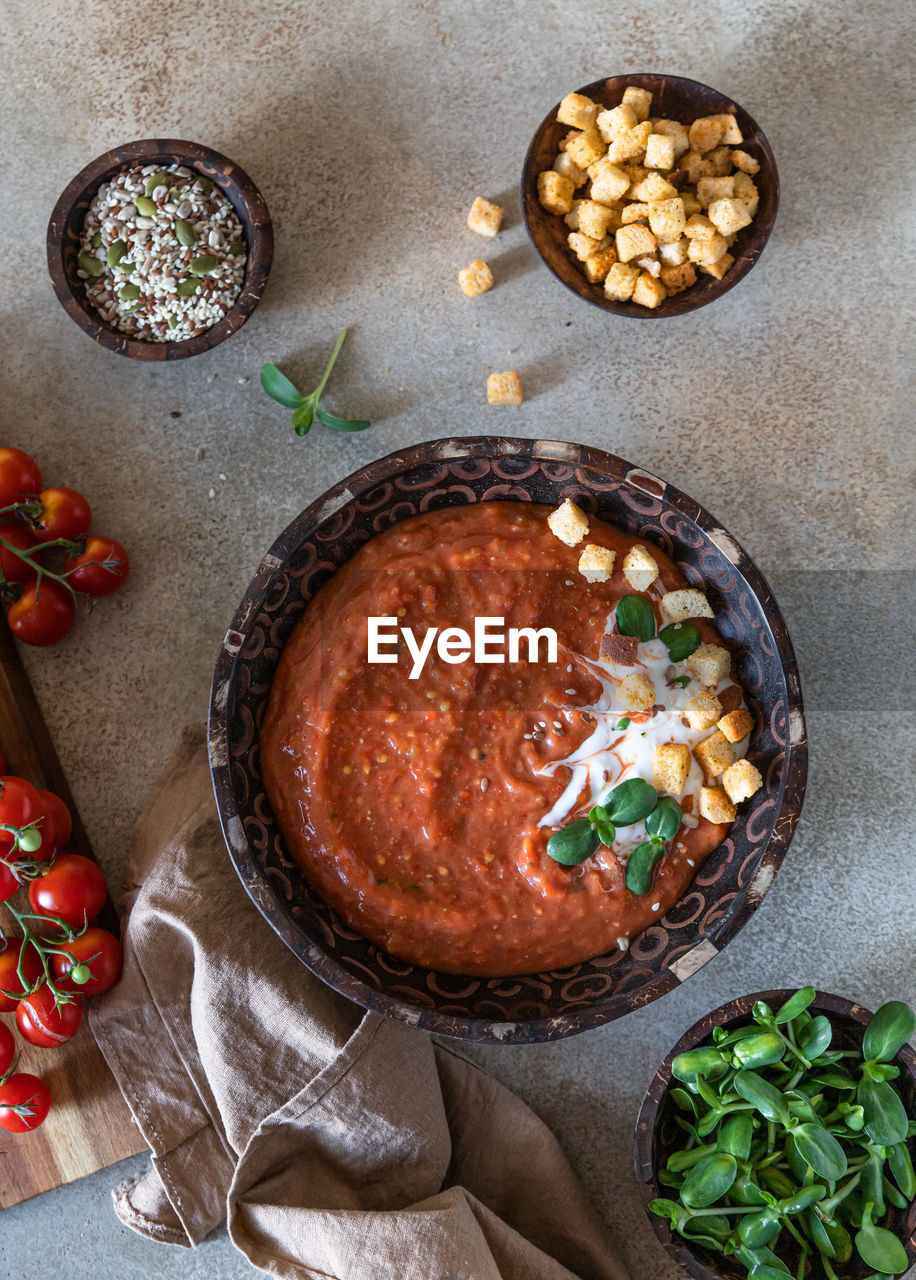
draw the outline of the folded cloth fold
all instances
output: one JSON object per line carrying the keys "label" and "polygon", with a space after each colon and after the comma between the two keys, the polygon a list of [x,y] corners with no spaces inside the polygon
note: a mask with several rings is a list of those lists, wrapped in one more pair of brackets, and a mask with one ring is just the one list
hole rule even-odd
{"label": "folded cloth fold", "polygon": [[325,1280],[627,1280],[613,1247],[549,1129],[518,1098],[457,1052],[410,1028],[365,1012],[324,986],[296,961],[249,901],[230,864],[217,822],[201,732],[188,730],[138,827],[131,852],[124,979],[109,995],[92,1003],[92,1029],[152,1153],[150,1170],[114,1191],[115,1210],[125,1224],[157,1241],[194,1246],[225,1219],[232,1241],[254,1266],[276,1277]]}

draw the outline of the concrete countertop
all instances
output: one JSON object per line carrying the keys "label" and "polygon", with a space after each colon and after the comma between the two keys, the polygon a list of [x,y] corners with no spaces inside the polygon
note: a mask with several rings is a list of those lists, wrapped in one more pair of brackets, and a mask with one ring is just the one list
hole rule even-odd
{"label": "concrete countertop", "polygon": [[[900,247],[907,245],[908,53],[906,0],[792,0],[613,3],[386,0],[173,3],[4,1],[0,80],[4,126],[2,440],[34,452],[50,483],[70,484],[89,495],[99,528],[126,543],[135,566],[129,590],[103,605],[59,648],[24,655],[97,852],[116,892],[131,828],[185,721],[203,719],[217,643],[262,552],[296,512],[349,471],[395,448],[447,433],[556,436],[606,447],[669,479],[713,511],[750,551],[774,586],[799,652],[809,716],[813,768],[800,833],[763,907],[722,955],[669,997],[604,1029],[548,1047],[478,1050],[476,1056],[547,1117],[618,1239],[634,1280],[678,1280],[644,1218],[629,1167],[636,1108],[657,1062],[686,1027],[715,1004],[756,988],[811,982],[874,1007],[885,997],[916,998],[912,960],[916,895],[903,765],[913,757],[912,670],[904,643],[913,608],[912,429],[908,420],[905,324],[913,299]],[[582,305],[541,267],[521,224],[516,182],[530,134],[550,106],[578,84],[629,70],[666,70],[710,83],[745,105],[770,137],[784,190],[774,236],[752,275],[712,307],[666,323],[625,321]],[[277,246],[268,297],[245,330],[212,353],[168,367],[147,367],[106,353],[80,334],[55,301],[44,267],[44,227],[57,194],[81,167],[112,144],[153,135],[198,139],[235,158],[259,183],[275,219]],[[2,1213],[0,1275],[23,1280],[68,1276],[239,1278],[253,1273],[220,1235],[193,1254],[147,1242],[118,1224],[108,1190],[143,1164],[139,1158]],[[318,428],[302,441],[257,383],[261,363],[272,359],[311,386],[341,325],[353,328],[328,395],[329,408],[375,420],[369,433],[339,437]],[[486,406],[485,379],[489,369],[519,368],[527,399],[519,410]],[[493,242],[465,229],[466,210],[478,193],[507,206],[503,233]],[[458,291],[456,272],[478,255],[491,262],[498,287],[472,302]]]}

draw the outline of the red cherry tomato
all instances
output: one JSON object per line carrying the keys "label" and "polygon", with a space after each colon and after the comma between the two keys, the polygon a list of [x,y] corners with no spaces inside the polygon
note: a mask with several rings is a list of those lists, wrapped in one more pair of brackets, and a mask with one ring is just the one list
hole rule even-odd
{"label": "red cherry tomato", "polygon": [[[42,803],[38,790],[29,782],[13,775],[2,775],[0,779],[0,823],[19,828],[26,827],[42,816]],[[0,831],[0,859],[6,858],[14,850],[14,836],[9,831]]]}
{"label": "red cherry tomato", "polygon": [[89,532],[91,520],[91,512],[88,502],[78,491],[65,487],[54,487],[42,491],[39,495],[42,510],[40,515],[32,519],[30,523],[37,541],[44,543],[58,538],[75,539]]}
{"label": "red cherry tomato", "polygon": [[[54,984],[65,992],[80,995],[94,995],[102,993],[114,985],[120,979],[123,962],[123,950],[117,938],[107,930],[92,926],[73,941],[59,944],[59,948],[68,955],[54,954],[52,961]],[[85,976],[86,980],[81,983],[78,979]]]}
{"label": "red cherry tomato", "polygon": [[16,1048],[14,1036],[5,1023],[0,1023],[0,1077],[4,1076],[9,1070],[16,1055]]}
{"label": "red cherry tomato", "polygon": [[[23,959],[23,970],[25,977],[25,986],[19,981],[18,966],[22,944],[20,940],[0,937],[0,1012],[12,1012],[16,1009],[19,996],[38,981],[43,972],[41,960],[35,949],[30,943]],[[12,996],[3,995],[4,990],[12,992]]]}
{"label": "red cherry tomato", "polygon": [[15,894],[19,887],[19,882],[8,864],[0,860],[0,902],[5,902]]}
{"label": "red cherry tomato", "polygon": [[8,609],[7,616],[10,627],[17,639],[24,643],[41,647],[56,644],[66,636],[72,627],[75,616],[75,606],[73,598],[66,589],[54,581],[44,580],[40,585],[30,584],[26,586],[21,597]]}
{"label": "red cherry tomato", "polygon": [[80,554],[66,558],[64,568],[69,583],[74,589],[94,597],[108,596],[118,590],[127,579],[129,572],[129,559],[122,545],[113,539],[101,536],[90,536]]}
{"label": "red cherry tomato", "polygon": [[0,508],[4,508],[40,492],[42,485],[41,472],[32,458],[20,449],[4,446],[0,451]]}
{"label": "red cherry tomato", "polygon": [[66,805],[56,794],[46,790],[39,790],[39,794],[43,816],[38,828],[42,838],[42,846],[32,855],[37,859],[48,861],[56,851],[62,850],[66,845],[72,832],[72,821],[70,813]]}
{"label": "red cherry tomato", "polygon": [[41,1079],[28,1073],[15,1073],[0,1088],[0,1127],[12,1133],[24,1133],[38,1128],[47,1116],[51,1100],[48,1088]]}
{"label": "red cherry tomato", "polygon": [[50,870],[42,877],[29,883],[29,896],[33,911],[41,915],[61,917],[71,928],[80,929],[102,909],[107,895],[105,878],[99,867],[89,859],[77,854],[63,854],[57,858]]}
{"label": "red cherry tomato", "polygon": [[[6,582],[28,583],[36,577],[36,571],[32,565],[0,544],[0,572]],[[0,524],[0,538],[18,549],[26,551],[37,545],[35,538],[23,524],[17,523]]]}
{"label": "red cherry tomato", "polygon": [[81,1023],[83,1011],[81,1002],[73,997],[67,1004],[58,1005],[54,995],[48,985],[44,984],[31,994],[20,1001],[16,1010],[16,1023],[21,1036],[30,1043],[38,1047],[58,1047],[75,1035]]}

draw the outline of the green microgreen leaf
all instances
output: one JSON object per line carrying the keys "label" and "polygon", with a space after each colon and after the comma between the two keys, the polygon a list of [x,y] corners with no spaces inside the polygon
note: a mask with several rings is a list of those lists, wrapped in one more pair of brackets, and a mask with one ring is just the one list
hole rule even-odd
{"label": "green microgreen leaf", "polygon": [[672,840],[676,835],[683,819],[683,815],[680,805],[672,796],[663,796],[658,801],[655,807],[648,815],[645,820],[647,834],[663,842]]}
{"label": "green microgreen leaf", "polygon": [[616,607],[616,617],[619,634],[635,637],[642,642],[651,640],[655,635],[655,617],[651,605],[643,596],[630,595],[621,598]]}
{"label": "green microgreen leaf", "polygon": [[302,436],[306,435],[309,431],[313,422],[314,406],[310,398],[300,405],[292,414],[292,424],[297,435]]}
{"label": "green microgreen leaf", "polygon": [[286,407],[293,409],[302,404],[306,398],[284,374],[273,363],[265,363],[262,368],[260,377],[262,388],[273,399]]}
{"label": "green microgreen leaf", "polygon": [[815,998],[815,987],[809,986],[796,991],[777,1011],[774,1020],[778,1026],[792,1021],[802,1013],[806,1011]]}
{"label": "green microgreen leaf", "polygon": [[622,731],[626,730],[630,724],[630,720],[626,717],[622,717],[615,723],[614,728],[615,730]]}
{"label": "green microgreen leaf", "polygon": [[325,410],[318,408],[315,414],[323,424],[333,430],[340,432],[358,432],[369,428],[371,424],[369,420],[347,419],[338,417]]}
{"label": "green microgreen leaf", "polygon": [[327,427],[338,432],[352,432],[363,431],[372,425],[368,420],[341,418],[319,407],[319,402],[346,337],[347,330],[343,329],[339,334],[317,387],[309,396],[303,395],[296,387],[274,364],[268,363],[263,366],[261,372],[261,384],[266,393],[278,402],[293,410],[292,423],[297,435],[303,436],[308,433],[315,415]]}
{"label": "green microgreen leaf", "polygon": [[627,861],[626,878],[626,887],[633,893],[640,896],[647,894],[652,887],[654,871],[665,851],[663,842],[655,839],[638,844],[631,852]]}
{"label": "green microgreen leaf", "polygon": [[912,1037],[916,1028],[916,1015],[909,1006],[899,1001],[890,1001],[880,1007],[868,1025],[863,1040],[863,1053],[866,1059],[872,1061],[890,1061],[904,1044]]}
{"label": "green microgreen leaf", "polygon": [[641,778],[631,778],[617,785],[604,800],[603,804],[611,821],[618,827],[629,826],[641,821],[649,815],[655,807],[658,797],[654,787]]}
{"label": "green microgreen leaf", "polygon": [[593,854],[599,846],[600,840],[588,818],[582,818],[572,823],[553,835],[548,841],[546,851],[551,858],[564,865],[577,865]]}

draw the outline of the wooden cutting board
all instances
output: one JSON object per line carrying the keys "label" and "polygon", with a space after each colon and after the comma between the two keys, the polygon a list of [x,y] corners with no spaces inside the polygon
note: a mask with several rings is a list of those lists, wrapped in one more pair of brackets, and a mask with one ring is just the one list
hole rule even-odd
{"label": "wooden cutting board", "polygon": [[[16,1036],[22,1048],[18,1068],[44,1078],[52,1094],[52,1107],[44,1124],[33,1133],[17,1135],[0,1130],[0,1208],[5,1208],[147,1149],[85,1020],[75,1038],[59,1048],[43,1049],[26,1045]],[[73,852],[93,858],[91,846],[5,618],[0,614],[0,747],[7,759],[9,771],[59,795],[69,807],[73,818],[73,833],[68,848]],[[18,926],[0,904],[0,931],[18,937]],[[99,922],[117,933],[117,918],[109,901]],[[14,1015],[0,1015],[9,1025],[14,1026]]]}

